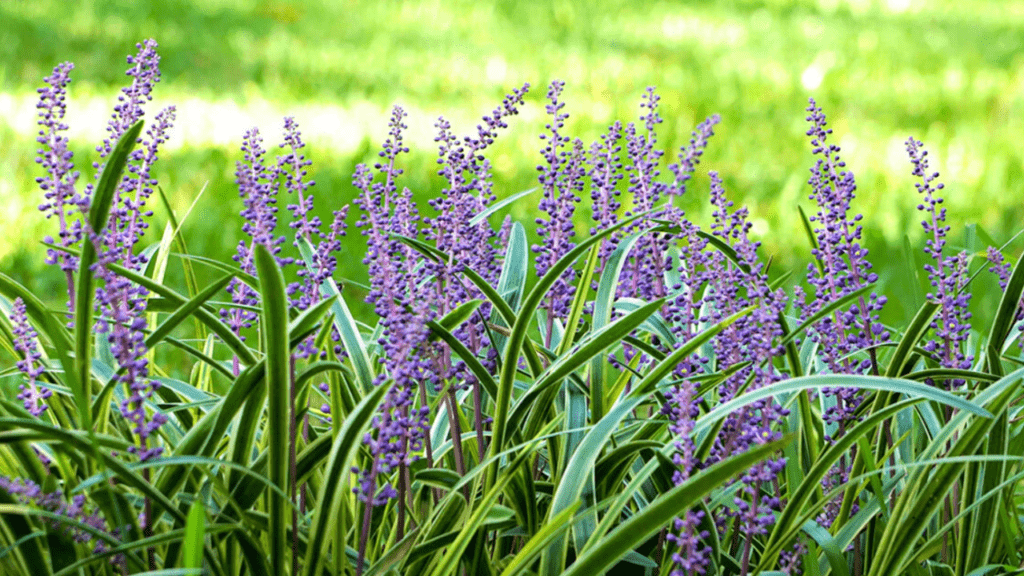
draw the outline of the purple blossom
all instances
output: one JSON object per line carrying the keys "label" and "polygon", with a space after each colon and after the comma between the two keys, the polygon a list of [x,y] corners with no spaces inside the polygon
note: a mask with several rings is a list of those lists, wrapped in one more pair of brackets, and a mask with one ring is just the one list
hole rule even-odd
{"label": "purple blossom", "polygon": [[703,154],[709,140],[714,134],[713,127],[721,121],[719,114],[714,114],[700,123],[693,132],[688,146],[680,151],[678,158],[678,163],[668,166],[675,176],[673,184],[667,190],[668,194],[679,196],[686,192],[686,183],[691,177]]}
{"label": "purple blossom", "polygon": [[284,121],[285,137],[280,147],[289,150],[286,154],[277,158],[278,172],[284,175],[284,187],[290,193],[295,194],[296,203],[287,206],[293,218],[288,227],[295,229],[296,239],[295,244],[298,245],[298,237],[303,237],[311,243],[319,235],[321,222],[318,216],[309,217],[313,207],[313,197],[309,190],[316,182],[307,179],[308,174],[307,169],[312,163],[300,150],[305,147],[298,126],[293,117],[286,117]]}
{"label": "purple blossom", "polygon": [[24,408],[33,416],[39,417],[48,407],[45,401],[52,396],[52,391],[37,385],[38,378],[44,373],[45,369],[37,343],[37,333],[28,321],[25,304],[21,298],[16,298],[12,303],[12,310],[10,316],[14,338],[14,349],[21,354],[22,358],[16,362],[16,367],[26,376],[27,381],[19,387],[20,392],[16,398],[23,401]]}
{"label": "purple blossom", "polygon": [[123,134],[144,115],[143,105],[152,99],[152,91],[155,84],[160,81],[159,56],[156,51],[157,43],[152,39],[148,39],[135,45],[139,50],[135,56],[128,56],[127,61],[131,66],[125,74],[133,79],[131,85],[122,89],[122,95],[118,97],[118,103],[114,108],[114,112],[107,126],[108,137],[97,149],[103,159],[113,151],[113,147]]}
{"label": "purple blossom", "polygon": [[495,246],[495,232],[486,220],[473,225],[469,222],[495,200],[490,181],[490,163],[482,153],[497,139],[499,129],[508,128],[505,119],[516,114],[530,85],[525,85],[506,96],[501,106],[497,108],[478,125],[476,136],[465,136],[460,140],[453,132],[447,120],[439,118],[435,126],[438,130],[439,156],[437,162],[441,167],[438,174],[446,179],[447,187],[441,190],[441,197],[430,200],[429,204],[438,214],[433,217],[424,219],[426,238],[450,255],[457,264],[444,264],[438,269],[430,268],[425,272],[435,274],[445,287],[441,305],[442,313],[476,296],[476,292],[454,279],[461,273],[460,266],[471,268],[493,284],[497,282],[501,268],[499,255]]}
{"label": "purple blossom", "polygon": [[[627,217],[637,213],[648,212],[655,208],[666,186],[656,180],[661,173],[657,166],[663,153],[655,147],[657,141],[655,127],[663,121],[657,113],[658,98],[653,89],[649,87],[640,106],[648,111],[641,118],[647,130],[647,135],[640,135],[634,122],[626,126],[625,135],[628,163],[625,168],[629,174],[629,193],[633,203],[633,209],[625,213]],[[669,245],[668,235],[662,234],[646,234],[633,249],[629,257],[629,261],[620,278],[618,297],[636,297],[646,301],[652,301],[667,295],[664,273],[669,263],[665,258]],[[625,233],[630,233],[652,227],[652,217],[663,217],[673,219],[671,213],[679,211],[670,206],[633,224]]]}
{"label": "purple blossom", "polygon": [[[547,96],[550,102],[546,108],[552,119],[546,126],[550,134],[542,134],[540,138],[548,143],[542,151],[547,164],[538,166],[543,195],[539,208],[548,215],[548,219],[536,218],[537,232],[542,240],[542,244],[532,246],[532,251],[537,254],[535,265],[538,276],[542,276],[563,256],[575,247],[573,216],[575,205],[580,201],[579,194],[584,186],[583,143],[577,139],[570,152],[563,149],[570,142],[570,138],[559,133],[569,115],[561,111],[565,104],[558,99],[564,87],[564,82],[556,80],[550,86]],[[563,318],[568,315],[573,296],[572,282],[576,271],[570,267],[561,276],[549,292],[547,334],[549,339],[554,318]]]}
{"label": "purple blossom", "polygon": [[[817,247],[811,251],[822,267],[808,266],[808,282],[814,287],[815,300],[802,308],[802,318],[812,315],[829,303],[865,286],[876,282],[877,278],[867,257],[867,250],[860,245],[862,236],[861,215],[848,216],[856,188],[853,173],[847,170],[839,155],[839,147],[826,141],[831,129],[826,128],[826,117],[811,98],[807,120],[813,124],[806,134],[812,137],[813,154],[821,156],[812,168],[809,183],[813,189],[810,199],[816,202],[818,210],[810,219],[814,224]],[[833,373],[862,374],[870,368],[877,368],[872,347],[888,340],[888,334],[878,320],[878,315],[887,298],[872,293],[866,300],[862,297],[854,304],[822,319],[811,328],[811,336],[819,345],[825,362]],[[833,422],[850,419],[857,402],[845,403],[841,397],[839,411],[828,419]],[[869,348],[869,357],[858,361],[848,357],[852,352]],[[848,397],[853,392],[836,392]]]}
{"label": "purple blossom", "polygon": [[[726,401],[736,397],[744,384],[750,391],[781,380],[786,376],[773,369],[773,359],[784,353],[776,343],[783,333],[777,319],[787,303],[784,292],[769,289],[768,279],[755,253],[760,244],[750,239],[746,208],[732,209],[734,204],[726,198],[722,183],[716,172],[711,172],[711,202],[714,207],[712,233],[734,249],[739,258],[739,264],[730,261],[717,251],[713,251],[706,264],[708,284],[704,297],[707,313],[701,320],[710,323],[718,322],[752,304],[757,304],[755,310],[723,329],[712,342],[719,370],[749,360],[749,366],[734,373],[719,386],[719,399]],[[770,398],[754,403],[726,417],[718,438],[712,448],[710,462],[719,461],[734,453],[780,438],[778,427],[789,412]],[[784,466],[785,458],[768,460],[749,469],[740,479],[743,486],[734,500],[743,533],[750,537],[755,534],[763,534],[774,521],[774,512],[782,508],[779,498],[766,492]],[[750,552],[745,549],[744,562]]]}
{"label": "purple blossom", "polygon": [[[995,273],[998,279],[1000,289],[1005,291],[1007,286],[1011,271],[1011,266],[1009,262],[1006,262],[1001,252],[997,248],[990,246],[987,250],[987,258],[992,264],[988,271]],[[1019,325],[1024,318],[1024,298],[1018,304],[1015,315],[1014,323],[1018,325],[1018,331],[1024,331],[1024,325]],[[1024,349],[1024,339],[1018,339],[1018,347]]]}
{"label": "purple blossom", "polygon": [[[806,296],[798,286],[795,290],[795,301],[803,319],[813,315],[830,303],[877,281],[865,249],[860,244],[862,236],[861,215],[849,216],[851,203],[855,196],[856,186],[854,176],[841,159],[839,146],[828,143],[827,138],[832,132],[822,111],[811,98],[808,108],[810,127],[806,134],[811,137],[812,152],[820,157],[810,171],[811,199],[817,204],[817,211],[809,220],[813,222],[817,247],[811,250],[819,265],[808,264],[807,278],[814,291],[815,300],[805,304]],[[877,318],[887,299],[872,292],[867,299],[860,297],[854,304],[842,308],[816,322],[808,331],[811,339],[818,344],[822,357],[830,372],[838,374],[862,374],[870,370],[877,374],[878,367],[874,347],[888,340],[889,334]],[[857,419],[856,414],[864,396],[857,388],[826,388],[822,393],[835,400],[823,413],[823,419],[835,428],[833,434],[838,438]],[[848,472],[850,463],[843,457],[822,481],[826,488]],[[822,522],[830,526],[841,502],[836,500],[828,504]],[[852,355],[863,349],[868,349],[868,357],[859,360]]]}
{"label": "purple blossom", "polygon": [[[935,338],[923,346],[943,368],[968,369],[973,365],[973,355],[964,354],[963,345],[969,336],[971,315],[968,309],[971,294],[964,290],[967,280],[967,252],[962,252],[955,256],[944,256],[943,252],[949,228],[945,223],[946,210],[940,206],[944,200],[937,194],[945,186],[941,183],[933,184],[939,176],[938,172],[929,172],[927,152],[921,148],[921,142],[911,138],[907,140],[907,151],[914,166],[913,175],[922,179],[916,185],[918,192],[925,196],[918,209],[927,214],[927,219],[921,222],[926,234],[925,251],[936,263],[923,265],[929,276],[930,284],[936,291],[927,295],[928,299],[939,304],[940,310],[930,326],[935,332]],[[946,382],[946,387],[955,387],[963,384],[962,380],[955,379]]]}
{"label": "purple blossom", "polygon": [[[137,438],[137,443],[128,449],[143,462],[162,453],[162,448],[150,445],[149,438],[167,419],[162,413],[147,414],[146,406],[160,382],[149,380],[147,353],[145,342],[147,291],[113,272],[108,265],[118,264],[132,270],[143,270],[146,260],[134,250],[148,226],[145,219],[153,214],[144,205],[156,183],[149,173],[157,158],[159,146],[166,141],[166,132],[174,121],[175,107],[168,107],[159,113],[140,142],[142,147],[133,151],[113,202],[108,223],[101,236],[90,239],[97,245],[98,256],[94,274],[104,282],[97,290],[96,298],[100,312],[97,331],[106,334],[113,355],[120,369],[115,377],[128,391],[121,405],[122,416],[132,424],[132,432]],[[103,158],[111,153],[113,143],[143,115],[142,105],[150,100],[153,84],[159,80],[158,56],[155,41],[148,40],[138,46],[139,54],[128,57],[129,68],[127,74],[133,78],[132,85],[124,89],[108,127],[110,138],[97,149]]]}
{"label": "purple blossom", "polygon": [[363,262],[369,266],[371,287],[366,300],[374,306],[383,330],[379,343],[383,350],[381,361],[385,369],[379,374],[377,384],[389,386],[384,402],[365,441],[370,446],[374,459],[368,470],[353,470],[360,474],[360,485],[355,490],[361,500],[376,507],[398,494],[389,484],[378,490],[377,478],[397,467],[409,465],[422,447],[429,426],[427,406],[414,407],[416,391],[423,381],[437,381],[433,363],[427,352],[429,331],[425,323],[434,317],[431,294],[418,281],[415,252],[394,239],[394,234],[417,236],[418,215],[409,191],[398,194],[394,179],[402,172],[393,165],[396,157],[407,150],[401,142],[402,119],[406,113],[396,106],[392,118],[390,138],[385,142],[383,156],[388,163],[375,165],[385,182],[374,182],[373,173],[364,165],[358,165],[352,181],[361,194],[353,201],[363,211],[357,224],[367,238],[367,253]]}
{"label": "purple blossom", "polygon": [[[255,245],[264,245],[281,263],[280,252],[284,237],[275,237],[274,230],[277,223],[277,167],[268,167],[264,159],[266,151],[262,146],[262,139],[257,128],[253,128],[245,133],[242,146],[243,160],[236,163],[235,179],[244,207],[241,214],[244,219],[242,230],[250,237],[250,241],[239,240],[233,260],[239,264],[241,270],[249,274],[256,274],[253,260]],[[221,309],[219,314],[227,320],[236,335],[241,336],[242,328],[250,328],[257,319],[256,311],[238,307],[231,310]],[[259,302],[258,293],[253,288],[234,277],[227,287],[234,304],[241,306],[257,306]]]}
{"label": "purple blossom", "polygon": [[[47,200],[38,208],[46,214],[46,218],[57,217],[59,224],[59,246],[70,247],[80,242],[83,234],[80,216],[85,203],[84,198],[76,192],[76,184],[81,173],[74,171],[73,154],[69,149],[69,139],[61,134],[69,128],[63,121],[66,110],[66,88],[70,81],[70,72],[74,67],[72,63],[66,62],[55,67],[52,74],[43,80],[49,86],[37,89],[40,99],[37,105],[40,129],[37,141],[41,146],[35,161],[45,169],[47,175],[36,179]],[[48,248],[46,262],[50,264],[58,264],[65,274],[68,286],[68,311],[74,312],[74,281],[73,274],[78,264],[77,257]],[[46,242],[53,242],[52,238],[47,237]]]}
{"label": "purple blossom", "polygon": [[[672,458],[676,468],[672,479],[678,485],[684,483],[700,465],[694,454],[694,444],[691,435],[695,419],[699,414],[699,407],[694,397],[695,385],[688,379],[672,389],[666,409],[666,413],[669,419],[669,429],[675,437],[675,451]],[[673,576],[690,576],[696,574],[705,574],[710,561],[709,548],[702,542],[711,534],[698,528],[704,516],[703,510],[691,509],[673,521],[672,530],[666,536],[667,540],[675,545],[677,549],[671,556],[675,568],[669,573]]]}
{"label": "purple blossom", "polygon": [[[588,158],[589,170],[587,175],[591,183],[592,217],[596,225],[589,230],[592,235],[617,223],[621,203],[618,198],[622,195],[617,185],[624,177],[620,155],[622,149],[621,142],[623,131],[621,122],[616,121],[600,139],[592,144]],[[602,246],[601,262],[605,261],[614,249],[614,243],[606,240]]]}
{"label": "purple blossom", "polygon": [[[80,494],[72,497],[70,501],[66,500],[61,490],[47,493],[37,484],[30,480],[0,476],[0,490],[4,490],[20,504],[34,506],[72,521],[84,524],[96,530],[116,538],[119,530],[112,530],[95,507],[88,505],[85,496]],[[66,523],[55,519],[46,520],[53,529],[63,531],[77,543],[85,543],[94,542],[93,553],[102,553],[108,549],[108,543],[75,525]],[[123,559],[119,554],[111,558],[111,563],[119,563]]]}
{"label": "purple blossom", "polygon": [[[497,138],[499,130],[507,128],[506,118],[517,114],[530,85],[524,84],[503,99],[502,104],[482,119],[474,136],[457,137],[443,116],[436,122],[440,169],[438,174],[446,180],[447,187],[442,189],[441,196],[428,202],[437,214],[423,219],[423,231],[426,239],[450,256],[448,261],[424,261],[419,274],[423,281],[430,279],[433,291],[432,301],[438,314],[442,315],[469,300],[483,297],[478,288],[463,277],[464,269],[471,269],[493,285],[498,283],[502,261],[498,248],[503,243],[486,219],[473,225],[472,219],[487,208],[495,199],[492,191],[490,165],[483,153]],[[495,369],[497,352],[492,348],[480,318],[490,316],[490,305],[485,303],[473,317],[454,330],[453,334],[475,354],[484,354],[483,365],[489,369]],[[437,370],[440,377],[455,380],[454,390],[469,385],[478,386],[476,379],[461,362],[449,362],[450,353],[442,351]]]}

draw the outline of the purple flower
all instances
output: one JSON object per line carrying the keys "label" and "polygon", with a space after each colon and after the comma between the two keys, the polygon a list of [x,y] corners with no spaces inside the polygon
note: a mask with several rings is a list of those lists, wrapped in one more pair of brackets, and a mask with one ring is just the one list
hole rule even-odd
{"label": "purple flower", "polygon": [[306,146],[301,138],[298,126],[293,117],[284,118],[285,140],[279,147],[288,149],[288,153],[278,157],[277,162],[278,172],[284,175],[286,191],[296,195],[296,203],[286,206],[292,215],[292,220],[288,227],[295,229],[297,246],[297,238],[301,236],[311,243],[319,235],[321,222],[318,216],[308,217],[313,209],[313,195],[307,191],[316,183],[307,179],[307,168],[312,162],[299,151]]}
{"label": "purple flower", "polygon": [[[987,269],[997,275],[1000,288],[1005,291],[1011,272],[1011,266],[1009,262],[1006,262],[1002,254],[997,248],[990,246],[987,250],[987,258],[993,265]],[[1024,298],[1019,303],[1015,315],[1015,324],[1019,324],[1024,318]],[[1024,339],[1018,339],[1018,347],[1024,349]],[[1024,325],[1018,325],[1018,331],[1024,331]]]}
{"label": "purple flower", "polygon": [[720,116],[716,114],[707,118],[699,124],[693,132],[688,146],[680,151],[677,164],[670,165],[669,168],[675,176],[675,182],[666,190],[669,194],[679,196],[686,192],[686,183],[691,177],[703,154],[709,140],[714,134],[713,127],[720,122]]}
{"label": "purple flower", "polygon": [[446,179],[448,187],[442,189],[440,198],[432,199],[429,204],[437,213],[436,217],[424,219],[426,237],[456,260],[458,265],[444,265],[436,270],[432,267],[424,272],[436,274],[444,286],[441,313],[445,312],[465,301],[477,297],[477,292],[453,278],[461,273],[459,265],[471,268],[493,284],[497,282],[501,270],[500,259],[495,246],[495,232],[486,220],[470,225],[472,219],[495,200],[490,181],[490,163],[482,154],[497,138],[499,130],[507,127],[505,119],[516,114],[530,85],[524,84],[522,88],[515,90],[488,116],[484,116],[475,136],[465,136],[460,140],[451,130],[450,125],[442,116],[435,125],[438,130],[439,154],[438,163],[441,167],[438,174]]}
{"label": "purple flower", "polygon": [[[571,151],[562,150],[570,142],[570,138],[559,133],[569,115],[561,111],[564,106],[558,99],[564,87],[564,82],[556,80],[550,86],[547,96],[550,102],[546,108],[553,120],[546,126],[550,133],[540,137],[548,142],[542,152],[548,165],[537,166],[544,195],[538,208],[549,216],[547,220],[540,218],[536,219],[538,235],[542,238],[542,244],[532,246],[532,251],[537,254],[535,265],[538,276],[542,276],[565,254],[575,247],[573,240],[575,233],[573,222],[573,214],[584,184],[583,143],[577,139]],[[570,267],[561,276],[549,292],[547,334],[549,339],[554,318],[566,318],[573,298],[572,282],[576,271]]]}
{"label": "purple flower", "polygon": [[[618,188],[618,183],[624,176],[622,172],[623,165],[620,156],[622,149],[621,142],[623,131],[621,122],[616,121],[600,139],[592,144],[588,158],[589,170],[587,175],[591,183],[592,217],[596,225],[590,229],[591,235],[614,225],[618,220],[618,212],[622,206],[619,199],[621,192]],[[614,243],[607,240],[602,244],[601,262],[605,261],[614,249]]]}
{"label": "purple flower", "polygon": [[[944,200],[936,194],[945,186],[941,183],[933,184],[939,175],[938,171],[929,173],[927,151],[921,150],[922,142],[910,138],[907,142],[907,150],[914,168],[913,175],[921,178],[922,182],[916,184],[918,192],[924,195],[923,202],[917,207],[929,217],[921,223],[927,235],[925,242],[925,251],[936,263],[923,266],[929,276],[930,284],[936,291],[927,295],[928,299],[939,304],[940,310],[930,326],[935,332],[935,338],[923,346],[943,368],[968,369],[973,365],[973,355],[964,354],[963,345],[969,336],[971,315],[968,309],[971,294],[964,290],[967,280],[967,252],[962,252],[955,256],[943,256],[949,225],[944,225],[946,209],[939,206]],[[963,380],[955,379],[945,382],[946,386],[952,388],[963,384]]]}
{"label": "purple flower", "polygon": [[[813,189],[810,199],[816,202],[819,210],[809,219],[814,222],[817,247],[811,251],[821,266],[808,265],[808,282],[814,287],[815,300],[802,308],[804,318],[814,314],[824,306],[878,280],[867,257],[867,250],[860,245],[862,234],[861,215],[847,216],[856,188],[853,173],[845,169],[845,163],[840,159],[838,146],[827,143],[827,136],[833,131],[826,128],[826,117],[811,98],[807,120],[813,124],[806,134],[812,137],[813,154],[822,156],[812,168],[809,183]],[[887,340],[889,335],[878,320],[878,314],[887,298],[872,293],[866,300],[862,297],[854,304],[822,319],[812,327],[811,336],[820,346],[823,358],[833,373],[862,374],[870,368],[877,368],[872,347]],[[840,403],[841,408],[832,421],[849,419],[856,406]],[[869,358],[858,360],[849,358],[850,353],[869,348]]]}
{"label": "purple flower", "polygon": [[[132,432],[137,438],[137,443],[128,449],[143,462],[162,453],[162,448],[150,445],[149,438],[166,420],[166,416],[158,412],[148,415],[146,407],[159,383],[148,378],[147,349],[145,343],[147,291],[113,272],[108,265],[117,264],[136,271],[143,270],[146,260],[134,250],[148,226],[145,219],[153,214],[144,205],[156,183],[149,173],[157,158],[159,146],[166,141],[166,132],[174,121],[175,107],[168,107],[159,113],[146,132],[146,139],[140,138],[141,147],[132,152],[124,175],[115,195],[108,222],[101,236],[91,238],[99,251],[94,273],[104,283],[97,290],[96,298],[100,312],[96,331],[106,334],[113,355],[120,369],[115,377],[127,390],[126,397],[121,404],[121,415],[132,424]],[[150,100],[153,84],[159,80],[158,56],[155,41],[148,40],[140,45],[138,55],[128,57],[129,68],[126,74],[133,78],[132,85],[124,89],[108,127],[110,138],[97,149],[103,158],[112,152],[113,143],[143,115],[142,105]]]}
{"label": "purple flower", "polygon": [[[439,143],[439,175],[446,179],[447,188],[442,189],[440,197],[431,200],[429,204],[438,214],[423,218],[424,237],[451,257],[448,261],[424,261],[419,273],[421,280],[430,280],[433,293],[432,302],[440,316],[469,300],[482,297],[480,291],[462,275],[465,269],[471,269],[493,285],[498,283],[502,261],[498,248],[502,242],[486,219],[474,224],[471,220],[495,200],[491,184],[490,163],[482,153],[498,138],[498,131],[507,127],[506,119],[516,114],[530,85],[525,84],[505,97],[502,103],[476,127],[476,135],[459,138],[452,132],[450,125],[442,116],[435,125],[439,131],[435,141]],[[496,351],[489,347],[489,340],[480,318],[490,316],[490,305],[485,303],[473,317],[454,330],[453,334],[475,354],[484,353],[483,365],[492,370],[496,365]],[[438,370],[440,377],[455,380],[454,389],[476,384],[476,380],[462,362],[450,362],[448,353],[442,353]]]}
{"label": "purple flower", "polygon": [[[250,237],[249,241],[240,240],[233,259],[247,274],[256,274],[253,259],[255,245],[263,245],[282,262],[279,256],[284,237],[275,237],[274,230],[277,223],[277,167],[268,167],[264,159],[266,152],[262,147],[262,139],[257,128],[253,128],[245,133],[242,146],[243,160],[236,163],[235,179],[244,207],[241,214],[245,221],[242,230]],[[221,309],[219,314],[227,320],[235,333],[240,336],[242,328],[250,328],[257,319],[257,312],[239,307],[231,310]],[[259,302],[258,293],[251,287],[234,277],[227,287],[233,303],[242,306],[257,306]]]}
{"label": "purple flower", "polygon": [[128,56],[127,61],[131,66],[125,74],[133,79],[131,85],[122,89],[122,95],[118,97],[118,102],[107,128],[109,136],[97,149],[103,159],[113,151],[113,146],[128,129],[144,115],[143,107],[145,103],[152,100],[152,89],[160,79],[159,63],[160,57],[156,51],[157,43],[152,39],[148,39],[136,45],[139,51],[135,56]]}
{"label": "purple flower", "polygon": [[[694,398],[695,386],[691,381],[685,380],[672,389],[666,409],[666,413],[669,419],[669,429],[675,437],[675,452],[672,459],[677,468],[672,477],[677,486],[683,483],[699,468],[700,463],[695,457],[693,440],[690,435],[693,428],[694,420],[699,414],[698,399]],[[710,561],[709,548],[702,540],[708,537],[709,533],[698,528],[705,513],[698,509],[691,509],[675,519],[672,526],[673,530],[666,535],[667,540],[675,545],[677,549],[671,556],[675,567],[670,574],[674,576],[690,576],[696,574],[705,574]]]}
{"label": "purple flower", "polygon": [[39,387],[36,382],[45,370],[37,343],[37,333],[29,323],[24,302],[21,298],[16,298],[12,304],[12,311],[10,316],[14,338],[14,349],[21,354],[22,358],[16,362],[16,367],[26,376],[27,381],[19,387],[20,392],[16,398],[23,401],[24,408],[32,415],[38,417],[49,407],[45,402],[52,394],[51,390]]}
{"label": "purple flower", "polygon": [[[61,134],[69,128],[63,121],[66,110],[66,88],[70,81],[70,72],[74,67],[72,63],[66,62],[55,67],[52,74],[43,80],[49,86],[38,89],[40,99],[37,105],[40,130],[37,141],[41,146],[36,160],[46,171],[46,177],[38,177],[36,181],[44,192],[46,201],[38,207],[46,214],[46,218],[57,217],[59,224],[59,245],[69,247],[81,241],[82,233],[80,215],[84,200],[76,191],[76,183],[80,173],[74,170],[73,154],[69,149],[69,139]],[[48,248],[46,263],[59,265],[67,277],[69,293],[69,312],[74,310],[73,273],[77,268],[77,257]],[[52,238],[47,238],[47,242],[52,242]]]}
{"label": "purple flower", "polygon": [[[116,538],[120,530],[112,530],[95,507],[88,505],[84,495],[76,495],[69,501],[65,499],[61,490],[47,493],[37,484],[30,480],[0,476],[0,489],[5,491],[21,504],[34,506],[75,522],[79,522]],[[109,549],[107,542],[76,526],[55,519],[47,521],[54,530],[60,530],[71,537],[76,543],[85,543],[94,542],[93,552],[99,554]],[[115,564],[122,561],[122,557],[118,555],[111,558],[110,562]]]}
{"label": "purple flower", "polygon": [[384,183],[374,182],[373,173],[364,165],[358,165],[352,183],[361,192],[354,202],[363,211],[357,225],[367,239],[367,253],[363,262],[369,266],[371,287],[366,300],[374,306],[383,329],[379,343],[383,350],[381,361],[385,369],[378,376],[378,385],[390,385],[384,401],[365,440],[375,458],[367,470],[353,470],[360,475],[360,486],[354,490],[363,501],[375,507],[398,495],[388,483],[381,489],[377,488],[378,477],[400,466],[409,465],[421,449],[429,426],[427,406],[415,407],[415,394],[422,381],[437,381],[432,360],[427,351],[429,331],[425,323],[434,317],[432,293],[418,281],[416,253],[393,238],[394,234],[417,236],[418,213],[407,189],[398,195],[394,179],[402,172],[394,166],[395,157],[408,150],[401,144],[403,109],[396,107],[392,118],[390,138],[385,142],[383,156],[388,164],[377,164],[376,168],[384,177]]}

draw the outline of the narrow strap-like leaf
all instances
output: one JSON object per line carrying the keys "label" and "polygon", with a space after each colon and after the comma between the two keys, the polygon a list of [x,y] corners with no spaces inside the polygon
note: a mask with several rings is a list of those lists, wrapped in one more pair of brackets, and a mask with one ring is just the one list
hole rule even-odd
{"label": "narrow strap-like leaf", "polygon": [[[290,408],[291,404],[289,374],[290,368],[290,351],[288,345],[288,323],[287,300],[284,278],[271,252],[264,245],[257,245],[254,250],[256,267],[258,272],[263,310],[261,321],[261,337],[266,356],[267,405],[268,409],[267,426],[269,461],[269,480],[287,493],[288,489],[288,460]],[[268,490],[267,496],[269,512],[269,546],[270,566],[273,574],[284,574],[285,559],[288,548],[286,537],[288,527],[287,502],[277,493]]]}

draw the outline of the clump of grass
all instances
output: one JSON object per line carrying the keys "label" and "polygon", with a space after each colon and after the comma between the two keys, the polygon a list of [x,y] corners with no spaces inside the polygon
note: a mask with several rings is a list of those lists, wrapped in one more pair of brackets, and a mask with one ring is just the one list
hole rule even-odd
{"label": "clump of grass", "polygon": [[[326,227],[313,210],[317,190],[298,123],[287,117],[277,154],[265,149],[258,128],[246,131],[235,173],[245,222],[232,264],[190,253],[185,243],[189,223],[172,218],[159,240],[146,235],[153,197],[167,200],[150,174],[175,117],[166,107],[145,130],[146,105],[160,73],[155,41],[147,40],[128,61],[131,80],[109,121],[110,139],[97,148],[94,181],[77,173],[62,119],[71,65],[59,65],[40,94],[40,183],[58,238],[47,240],[47,261],[62,270],[67,304],[56,311],[8,275],[0,274],[0,342],[16,362],[3,370],[9,398],[0,402],[0,568],[11,574],[180,572],[216,574],[593,574],[616,570],[669,574],[972,574],[1019,570],[1021,545],[1020,360],[1012,345],[1019,337],[1024,266],[1008,264],[1000,248],[947,254],[940,186],[917,139],[907,141],[914,174],[921,178],[932,292],[906,327],[881,324],[885,298],[862,238],[854,175],[840,158],[824,114],[812,99],[808,109],[812,152],[818,156],[810,180],[808,292],[789,293],[770,278],[745,207],[736,207],[716,170],[709,172],[712,220],[703,227],[680,207],[720,118],[708,117],[672,157],[659,145],[660,99],[653,88],[643,95],[639,122],[615,123],[592,145],[567,135],[562,82],[549,85],[538,188],[497,201],[488,151],[528,101],[529,84],[513,91],[468,135],[458,136],[444,117],[437,121],[438,166],[445,185],[426,207],[403,185],[405,110],[395,107],[378,163],[356,167],[353,179],[369,277],[370,319],[354,316],[349,280],[337,274],[340,238],[346,234],[349,206],[338,206]],[[972,327],[965,309],[975,275],[988,269],[998,277],[1000,306],[990,327]],[[536,201],[542,213],[532,247],[520,222],[489,223],[511,204]],[[573,223],[589,193],[591,233],[579,237]],[[277,203],[287,197],[290,233],[280,234]],[[208,285],[195,281],[199,266],[220,276]],[[181,266],[182,286],[166,280],[171,265]],[[171,366],[166,349],[185,359]]]}

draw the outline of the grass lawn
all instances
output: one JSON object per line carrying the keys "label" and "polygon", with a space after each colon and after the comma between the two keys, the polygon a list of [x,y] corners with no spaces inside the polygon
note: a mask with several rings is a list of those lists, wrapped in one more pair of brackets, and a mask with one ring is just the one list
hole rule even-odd
{"label": "grass lawn", "polygon": [[[923,241],[913,183],[902,143],[911,135],[923,140],[944,180],[954,243],[971,246],[963,226],[973,223],[1002,243],[1018,230],[1022,215],[1024,95],[1024,1],[774,0],[767,2],[534,2],[422,1],[392,2],[169,0],[159,2],[15,0],[0,3],[0,198],[0,266],[38,293],[52,284],[55,303],[60,301],[58,275],[42,270],[42,249],[34,242],[55,229],[34,211],[42,196],[34,183],[35,90],[57,62],[74,61],[68,116],[78,167],[91,179],[92,148],[100,141],[135,42],[151,36],[160,43],[163,76],[149,114],[168,104],[179,105],[179,120],[155,173],[180,217],[203,190],[186,225],[190,252],[227,259],[241,234],[233,172],[243,131],[257,124],[271,147],[280,140],[281,116],[295,115],[308,142],[319,212],[325,216],[354,196],[349,180],[355,163],[371,160],[384,137],[389,107],[398,102],[410,111],[406,186],[425,199],[442,187],[434,172],[433,122],[442,113],[464,134],[512,88],[529,81],[534,87],[525,111],[502,136],[491,154],[499,197],[534,186],[544,119],[543,93],[550,79],[565,79],[570,132],[590,143],[614,119],[635,120],[642,91],[652,84],[662,97],[660,141],[670,150],[686,144],[693,125],[716,111],[724,117],[683,203],[697,223],[708,223],[707,169],[721,171],[730,195],[749,206],[765,251],[777,257],[772,270],[802,269],[809,256],[796,205],[809,206],[806,181],[811,160],[804,119],[807,97],[814,96],[828,114],[860,192],[853,209],[865,214],[866,240],[890,294],[906,293],[887,308],[890,321],[902,320],[914,311],[910,272],[898,272],[904,234],[917,254]],[[351,229],[340,274],[363,280],[361,236]],[[535,197],[514,204],[513,217],[530,219]],[[151,237],[155,241],[167,216],[158,207]],[[974,303],[981,318],[993,303],[978,301]]]}

